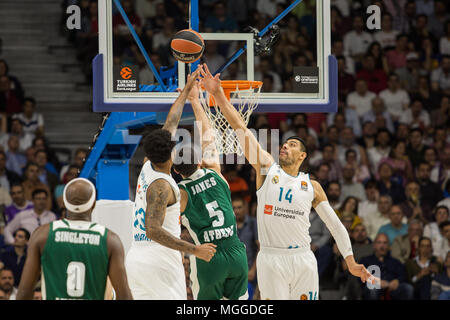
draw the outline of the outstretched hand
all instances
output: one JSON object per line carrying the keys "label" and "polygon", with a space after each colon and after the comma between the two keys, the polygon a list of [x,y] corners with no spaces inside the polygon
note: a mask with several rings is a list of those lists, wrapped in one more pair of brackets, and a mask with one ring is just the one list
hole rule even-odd
{"label": "outstretched hand", "polygon": [[348,265],[349,272],[353,275],[360,278],[363,283],[367,281],[374,285],[374,284],[379,283],[380,283],[380,279],[379,279],[375,277],[366,269],[364,265],[360,264],[354,264],[349,266]]}
{"label": "outstretched hand", "polygon": [[202,64],[204,65],[199,66],[200,72],[203,78],[201,80],[201,84],[210,94],[214,95],[218,93],[222,90],[220,79],[220,73],[215,76],[212,75],[209,70],[206,64]]}

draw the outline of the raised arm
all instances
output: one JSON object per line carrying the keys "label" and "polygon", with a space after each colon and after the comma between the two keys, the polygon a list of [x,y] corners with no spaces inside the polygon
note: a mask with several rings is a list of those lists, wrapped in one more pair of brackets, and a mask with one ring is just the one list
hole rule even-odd
{"label": "raised arm", "polygon": [[220,84],[219,74],[213,77],[205,63],[202,67],[200,67],[203,78],[201,82],[204,87],[209,93],[213,95],[221,111],[233,129],[235,130],[246,158],[253,167],[255,168],[257,176],[257,189],[261,186],[264,180],[265,176],[261,171],[261,169],[268,169],[274,162],[273,157],[261,147],[256,138],[248,128],[242,118],[232,104],[228,101]]}
{"label": "raised arm", "polygon": [[357,264],[354,258],[350,239],[347,231],[330,205],[326,195],[321,185],[316,180],[311,180],[314,190],[314,199],[312,205],[329,230],[336,242],[338,248],[343,257],[344,258],[350,273],[355,276],[360,278],[362,282],[366,282],[370,277],[373,284],[375,280],[362,264]]}
{"label": "raised arm", "polygon": [[172,188],[168,182],[162,179],[158,179],[151,184],[148,189],[146,194],[147,200],[147,205],[145,218],[146,232],[147,237],[152,240],[157,242],[162,245],[172,249],[193,254],[197,257],[206,261],[210,261],[215,252],[215,245],[210,243],[199,245],[195,245],[186,241],[177,238],[167,231],[162,227],[164,220],[167,206],[175,200]]}
{"label": "raised arm", "polygon": [[189,93],[194,85],[196,84],[196,80],[200,74],[200,70],[196,70],[196,71],[188,76],[188,80],[184,88],[174,103],[171,107],[165,122],[163,129],[168,130],[173,136],[175,133],[179,123],[184,107],[187,98]]}
{"label": "raised arm", "polygon": [[197,123],[197,125],[201,126],[201,137],[202,159],[202,167],[214,170],[221,176],[221,171],[219,155],[216,148],[214,136],[214,132],[199,99],[200,83],[196,83],[188,95],[188,99],[191,103]]}

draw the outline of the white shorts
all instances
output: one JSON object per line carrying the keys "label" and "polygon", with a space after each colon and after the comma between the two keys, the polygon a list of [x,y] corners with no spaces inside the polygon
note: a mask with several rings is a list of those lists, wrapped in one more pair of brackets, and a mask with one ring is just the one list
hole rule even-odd
{"label": "white shorts", "polygon": [[187,300],[186,283],[184,268],[182,261],[182,256],[180,252],[159,245],[147,246],[134,245],[130,249],[126,257],[125,265],[130,289],[135,300]]}
{"label": "white shorts", "polygon": [[262,300],[318,300],[319,290],[319,279],[317,261],[313,253],[309,248],[287,249],[282,249],[262,247],[257,257],[257,278]]}

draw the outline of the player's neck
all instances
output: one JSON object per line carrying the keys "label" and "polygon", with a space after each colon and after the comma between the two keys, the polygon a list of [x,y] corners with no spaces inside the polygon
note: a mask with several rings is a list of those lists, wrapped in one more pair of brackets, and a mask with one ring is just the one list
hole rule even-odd
{"label": "player's neck", "polygon": [[161,163],[153,163],[151,164],[154,171],[161,172],[170,175],[171,173],[171,168],[172,164],[168,161],[167,162]]}
{"label": "player's neck", "polygon": [[295,177],[298,176],[300,170],[300,165],[296,164],[292,164],[290,165],[280,165],[284,172],[290,175]]}
{"label": "player's neck", "polygon": [[77,213],[67,212],[66,217],[67,220],[84,221],[91,221],[91,214],[81,213]]}

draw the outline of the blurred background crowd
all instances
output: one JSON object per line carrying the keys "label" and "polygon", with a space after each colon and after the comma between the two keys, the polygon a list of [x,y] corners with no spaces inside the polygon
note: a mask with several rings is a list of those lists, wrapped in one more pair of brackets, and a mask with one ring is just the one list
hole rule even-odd
{"label": "blurred background crowd", "polygon": [[[322,184],[332,206],[348,231],[353,244],[355,259],[367,267],[377,265],[381,271],[381,290],[370,290],[349,274],[328,230],[313,209],[310,216],[311,247],[318,261],[321,299],[450,299],[450,17],[450,4],[444,0],[331,0],[332,53],[338,59],[339,77],[339,102],[337,114],[287,113],[253,114],[249,126],[255,129],[278,130],[280,142],[295,134],[307,141],[308,157],[302,169]],[[77,175],[89,150],[82,148],[75,151],[70,161],[60,161],[47,140],[43,116],[39,112],[39,101],[26,95],[26,89],[0,54],[0,206],[0,298],[14,297],[26,256],[26,245],[31,233],[41,224],[65,216],[61,198],[64,185]],[[255,68],[256,79],[264,81],[263,92],[279,92],[292,90],[292,67],[316,65],[316,21],[314,0],[306,0],[280,23],[281,38],[272,55],[260,58]],[[156,67],[173,65],[169,46],[171,37],[179,30],[187,27],[187,20],[175,17],[188,17],[188,0],[122,0],[122,4]],[[215,1],[200,0],[201,32],[248,32],[247,27],[263,28],[291,2],[282,0]],[[230,185],[239,236],[247,247],[249,270],[249,294],[254,299],[258,298],[256,261],[259,245],[257,238],[255,174],[250,164],[223,165],[223,173]],[[91,81],[91,61],[98,51],[97,0],[64,0],[62,4],[60,31],[75,49],[87,82]],[[117,13],[114,17],[114,64],[137,64],[141,66],[141,82],[154,83],[154,79],[137,47],[131,43],[123,20]],[[211,41],[202,59],[213,70],[224,63],[230,53]],[[76,32],[65,31],[66,7],[75,3],[82,8],[82,29]],[[381,8],[381,30],[367,30],[366,25],[366,7],[374,4]],[[242,79],[246,76],[239,60],[223,74],[223,79]],[[186,278],[190,299],[189,260],[185,257]],[[183,238],[190,240],[189,234],[183,229]]]}

